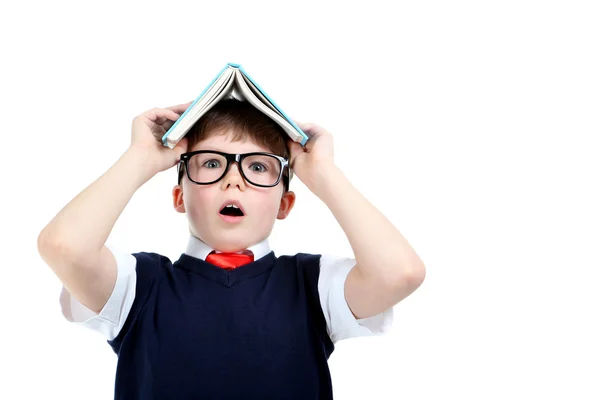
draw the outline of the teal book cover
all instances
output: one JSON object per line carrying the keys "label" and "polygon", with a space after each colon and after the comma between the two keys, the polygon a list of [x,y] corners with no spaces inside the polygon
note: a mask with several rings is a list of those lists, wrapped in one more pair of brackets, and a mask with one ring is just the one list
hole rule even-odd
{"label": "teal book cover", "polygon": [[[232,63],[228,63],[210,82],[180,117],[162,137],[162,141],[163,145],[168,146],[169,139],[173,132],[178,131],[178,126],[181,122],[186,120],[189,112],[194,109],[197,103],[202,100],[206,94],[220,77],[231,69],[237,69],[243,74],[271,105],[274,108],[278,111],[280,115],[290,126],[295,132],[297,139],[291,138],[304,146],[308,140],[308,137],[297,125],[275,102],[266,92],[244,69],[240,64]],[[214,105],[215,104],[208,104],[208,109]],[[186,135],[182,135],[177,141],[184,137]],[[276,122],[281,125],[277,120]]]}

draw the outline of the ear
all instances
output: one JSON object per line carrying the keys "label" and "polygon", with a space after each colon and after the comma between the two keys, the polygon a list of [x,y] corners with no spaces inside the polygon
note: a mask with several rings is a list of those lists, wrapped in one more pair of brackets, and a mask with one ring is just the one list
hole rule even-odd
{"label": "ear", "polygon": [[173,205],[175,210],[180,213],[185,213],[185,207],[183,199],[183,189],[182,185],[177,185],[173,188],[172,192],[173,200]]}
{"label": "ear", "polygon": [[282,196],[279,209],[277,216],[277,219],[284,219],[288,216],[294,205],[296,197],[295,193],[291,191],[286,191]]}

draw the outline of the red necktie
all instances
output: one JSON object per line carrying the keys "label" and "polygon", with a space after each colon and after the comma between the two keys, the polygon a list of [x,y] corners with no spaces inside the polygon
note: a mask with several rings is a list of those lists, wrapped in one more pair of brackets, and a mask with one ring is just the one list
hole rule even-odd
{"label": "red necktie", "polygon": [[224,253],[210,253],[206,258],[206,262],[227,270],[232,270],[240,266],[250,263],[254,261],[254,254]]}

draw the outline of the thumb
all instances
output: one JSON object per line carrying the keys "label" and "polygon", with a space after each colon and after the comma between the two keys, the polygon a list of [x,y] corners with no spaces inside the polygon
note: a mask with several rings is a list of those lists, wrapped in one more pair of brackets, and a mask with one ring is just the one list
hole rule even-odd
{"label": "thumb", "polygon": [[176,161],[179,161],[180,156],[184,153],[187,152],[188,144],[188,139],[184,136],[177,144],[173,149],[174,156],[176,157]]}
{"label": "thumb", "polygon": [[296,157],[300,154],[304,153],[305,149],[298,143],[291,140],[289,140],[290,158],[290,164],[292,164]]}

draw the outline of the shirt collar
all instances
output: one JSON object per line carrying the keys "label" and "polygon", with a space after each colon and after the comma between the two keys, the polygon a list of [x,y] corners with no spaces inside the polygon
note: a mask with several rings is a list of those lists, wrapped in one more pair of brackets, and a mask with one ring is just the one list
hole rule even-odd
{"label": "shirt collar", "polygon": [[[214,249],[209,246],[208,245],[192,235],[190,235],[186,249],[185,254],[189,256],[204,260]],[[254,259],[255,261],[261,258],[271,252],[268,238],[248,248],[254,255]],[[220,253],[219,250],[215,252]]]}

